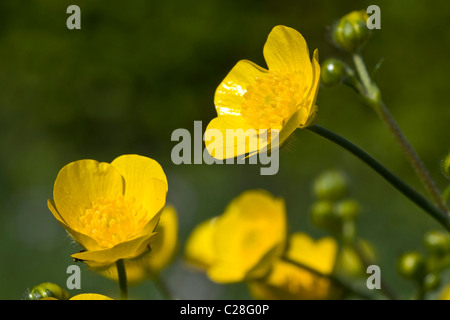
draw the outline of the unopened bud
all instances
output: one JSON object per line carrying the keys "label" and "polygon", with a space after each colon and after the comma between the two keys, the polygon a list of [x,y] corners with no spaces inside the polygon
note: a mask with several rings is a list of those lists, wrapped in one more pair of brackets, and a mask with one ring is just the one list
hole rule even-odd
{"label": "unopened bud", "polygon": [[370,31],[367,26],[368,14],[363,10],[359,11],[354,11],[344,16],[340,19],[336,25],[333,30],[333,39],[336,44],[341,48],[349,52],[353,52],[357,49],[361,48],[370,36]]}
{"label": "unopened bud", "polygon": [[337,170],[331,170],[325,172],[318,176],[314,183],[313,189],[316,196],[319,199],[334,201],[346,195],[347,189],[347,183],[346,178],[343,173]]}
{"label": "unopened bud", "polygon": [[45,282],[31,288],[28,293],[27,298],[30,300],[40,300],[46,298],[55,298],[59,300],[67,300],[71,297],[66,291],[56,284],[48,282]]}

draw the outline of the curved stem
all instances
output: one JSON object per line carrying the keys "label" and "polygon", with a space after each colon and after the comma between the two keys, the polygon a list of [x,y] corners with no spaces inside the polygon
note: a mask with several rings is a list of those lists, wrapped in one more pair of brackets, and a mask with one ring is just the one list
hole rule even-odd
{"label": "curved stem", "polygon": [[126,269],[124,263],[122,259],[119,259],[116,263],[117,270],[120,290],[120,299],[123,300],[127,300],[128,298],[128,291],[127,282]]}
{"label": "curved stem", "polygon": [[442,211],[436,207],[425,198],[392,173],[381,164],[364,151],[349,141],[338,135],[318,125],[314,125],[307,128],[308,130],[321,136],[339,145],[357,157],[378,173],[393,186],[413,202],[429,214],[440,223],[450,232],[450,218]]}
{"label": "curved stem", "polygon": [[450,217],[450,213],[448,212],[440,193],[439,189],[426,168],[420,157],[408,141],[406,137],[403,133],[391,114],[382,101],[380,92],[377,86],[371,79],[361,55],[359,52],[353,54],[353,60],[358,74],[362,82],[364,88],[363,92],[359,92],[364,95],[368,104],[373,107],[373,108],[381,119],[387,126],[399,144],[402,150],[405,154],[411,165],[427,191],[437,206]]}
{"label": "curved stem", "polygon": [[371,300],[375,298],[365,292],[363,292],[348,284],[333,275],[325,274],[321,272],[302,263],[296,261],[284,256],[282,260],[296,266],[297,267],[303,269],[312,273],[317,276],[329,279],[333,284],[339,287],[348,293],[351,293],[364,299]]}

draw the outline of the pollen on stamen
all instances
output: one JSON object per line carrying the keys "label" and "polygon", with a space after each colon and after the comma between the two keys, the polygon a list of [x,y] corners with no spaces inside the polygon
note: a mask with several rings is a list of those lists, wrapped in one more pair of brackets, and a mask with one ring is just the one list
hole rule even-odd
{"label": "pollen on stamen", "polygon": [[135,238],[147,223],[150,219],[145,208],[141,205],[136,205],[135,199],[126,199],[122,196],[111,199],[100,198],[92,202],[91,208],[87,209],[79,219],[79,231],[91,237],[103,248],[110,248],[118,244]]}
{"label": "pollen on stamen", "polygon": [[247,87],[247,91],[244,95],[244,101],[241,106],[242,115],[253,128],[266,129],[281,129],[292,114],[297,111],[303,100],[307,91],[304,79],[304,75],[300,73],[283,74],[276,72],[269,72],[266,76],[256,79],[254,84]]}

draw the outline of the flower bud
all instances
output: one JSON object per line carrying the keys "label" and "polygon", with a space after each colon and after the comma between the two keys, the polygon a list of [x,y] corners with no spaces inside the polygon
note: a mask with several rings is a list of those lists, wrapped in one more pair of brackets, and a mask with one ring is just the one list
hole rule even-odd
{"label": "flower bud", "polygon": [[445,256],[446,254],[450,252],[450,236],[440,231],[430,231],[424,235],[424,244],[429,251],[434,255],[440,257]]}
{"label": "flower bud", "polygon": [[421,253],[415,252],[409,252],[404,254],[399,258],[398,265],[398,270],[399,274],[405,278],[409,279],[422,280],[425,274],[426,268],[426,263],[425,259]]}
{"label": "flower bud", "polygon": [[353,52],[361,47],[366,42],[370,35],[370,31],[367,26],[367,21],[368,17],[367,13],[363,10],[359,11],[354,11],[342,17],[335,26],[333,30],[333,40],[338,46],[344,50],[349,52]]}
{"label": "flower bud", "polygon": [[434,272],[435,273],[430,273],[426,275],[423,281],[423,286],[426,291],[431,291],[438,288],[440,285],[441,281],[440,276],[439,274]]}
{"label": "flower bud", "polygon": [[[367,267],[363,262],[357,252],[350,246],[344,243],[339,252],[337,258],[336,265],[335,269],[337,274],[341,275],[345,277],[360,277],[366,274]],[[361,239],[359,245],[360,243],[360,249],[365,256],[372,261],[376,259],[376,253],[375,249],[373,245],[367,241]]]}
{"label": "flower bud", "polygon": [[337,59],[330,58],[326,60],[322,63],[321,70],[321,81],[325,86],[330,87],[340,84],[343,80],[347,72],[346,67],[343,62]]}
{"label": "flower bud", "polygon": [[346,194],[347,190],[347,182],[345,177],[343,173],[337,170],[331,170],[323,173],[314,181],[313,189],[315,194],[318,199],[334,201],[342,197]]}
{"label": "flower bud", "polygon": [[70,296],[66,291],[56,284],[48,282],[45,282],[31,288],[28,293],[27,298],[30,300],[40,300],[46,298],[55,298],[61,300],[67,300],[71,297]]}
{"label": "flower bud", "polygon": [[345,199],[335,204],[334,208],[336,215],[342,219],[347,221],[355,219],[359,214],[360,210],[360,206],[359,206],[358,202],[352,199]]}
{"label": "flower bud", "polygon": [[311,208],[310,217],[312,223],[317,227],[322,228],[329,231],[336,232],[340,231],[341,227],[341,222],[336,216],[333,211],[333,204],[327,201],[318,201],[313,204]]}
{"label": "flower bud", "polygon": [[319,227],[321,227],[327,223],[325,222],[333,217],[333,206],[330,202],[326,201],[320,201],[314,203],[311,208],[311,214],[310,214],[313,224]]}

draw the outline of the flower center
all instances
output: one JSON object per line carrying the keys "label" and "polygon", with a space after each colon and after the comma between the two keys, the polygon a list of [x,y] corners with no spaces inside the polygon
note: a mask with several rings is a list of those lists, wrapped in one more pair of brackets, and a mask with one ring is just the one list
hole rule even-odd
{"label": "flower center", "polygon": [[257,78],[254,84],[247,87],[247,91],[244,95],[245,100],[241,106],[241,114],[254,129],[281,129],[289,118],[298,108],[304,97],[306,90],[304,75],[301,73],[282,74],[277,72],[269,72],[265,77]]}
{"label": "flower center", "polygon": [[136,204],[134,199],[126,199],[122,196],[113,199],[103,198],[99,198],[92,202],[92,207],[88,209],[79,217],[79,224],[83,230],[78,230],[96,240],[99,245],[104,248],[110,248],[118,244],[135,238],[147,223],[149,219],[146,208]]}

